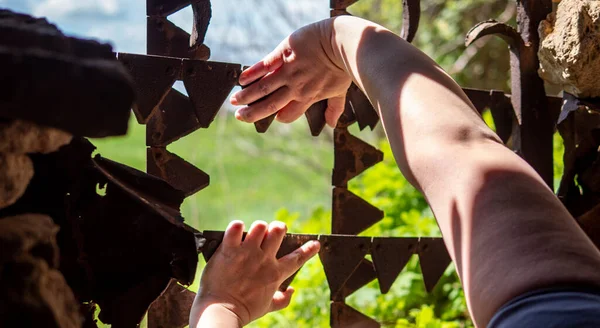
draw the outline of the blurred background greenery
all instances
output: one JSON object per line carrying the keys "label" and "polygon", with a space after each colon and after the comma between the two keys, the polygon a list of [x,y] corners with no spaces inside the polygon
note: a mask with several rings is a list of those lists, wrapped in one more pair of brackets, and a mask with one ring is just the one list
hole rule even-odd
{"label": "blurred background greenery", "polygon": [[[171,145],[169,149],[211,175],[211,185],[185,201],[182,211],[187,223],[200,230],[224,229],[231,219],[242,219],[248,225],[255,220],[281,220],[288,224],[290,233],[330,233],[332,147],[332,131],[328,128],[319,138],[311,138],[304,118],[291,125],[274,124],[265,135],[256,134],[252,125],[237,122],[230,111],[223,110],[210,128],[198,131]],[[483,38],[467,49],[463,46],[465,33],[477,22],[492,18],[514,24],[515,2],[504,0],[421,0],[422,12],[419,30],[414,44],[433,58],[463,86],[509,91],[509,67],[507,46],[501,41],[493,38]],[[463,293],[453,268],[449,268],[432,294],[426,294],[417,260],[413,257],[387,295],[381,295],[377,283],[373,282],[350,297],[347,303],[389,327],[411,327],[428,328],[471,327]],[[352,130],[357,135],[382,149],[386,159],[350,182],[351,190],[386,212],[385,219],[362,234],[370,236],[439,236],[439,231],[425,200],[400,174],[380,126],[373,132]],[[329,294],[327,284],[318,259],[313,259],[303,269],[292,284],[297,290],[289,309],[268,315],[254,323],[251,327],[329,327]],[[145,166],[145,129],[132,120],[129,134],[125,137],[93,141],[102,155],[143,170]],[[399,0],[361,0],[349,9],[352,14],[378,22],[396,32],[400,32],[402,8]],[[562,172],[561,161],[562,151],[560,139],[555,139],[556,177]],[[493,125],[488,114],[485,121]]]}

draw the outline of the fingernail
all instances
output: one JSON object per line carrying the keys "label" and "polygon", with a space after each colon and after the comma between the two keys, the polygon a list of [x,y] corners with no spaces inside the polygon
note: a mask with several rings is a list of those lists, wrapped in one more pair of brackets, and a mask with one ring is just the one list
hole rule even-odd
{"label": "fingernail", "polygon": [[312,240],[310,246],[309,244],[310,248],[318,248],[316,249],[320,248],[320,244],[319,241],[315,240]]}
{"label": "fingernail", "polygon": [[244,223],[242,221],[238,220],[235,220],[230,222],[227,228],[227,230],[234,228],[238,228],[242,226]]}
{"label": "fingernail", "polygon": [[235,112],[235,116],[237,120],[244,122],[246,122],[245,118],[245,114],[246,108],[245,106],[244,108],[240,109]]}
{"label": "fingernail", "polygon": [[238,100],[236,96],[236,94],[234,94],[230,99],[230,103],[233,105],[239,105]]}

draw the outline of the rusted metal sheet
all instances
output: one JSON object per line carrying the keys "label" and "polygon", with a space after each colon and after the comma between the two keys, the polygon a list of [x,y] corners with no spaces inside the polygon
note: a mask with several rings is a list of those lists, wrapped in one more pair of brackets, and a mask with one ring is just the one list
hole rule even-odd
{"label": "rusted metal sheet", "polygon": [[325,117],[325,111],[327,108],[327,100],[323,100],[313,104],[309,107],[305,114],[312,136],[319,136],[326,124]]}
{"label": "rusted metal sheet", "polygon": [[147,149],[147,172],[152,175],[161,178],[175,188],[182,191],[187,197],[203,189],[209,185],[210,181],[210,176],[193,165],[176,155],[171,153],[164,148],[152,147]]}
{"label": "rusted metal sheet", "polygon": [[416,34],[418,27],[420,19],[420,0],[402,0],[402,9],[403,18],[402,29],[400,35],[402,38],[411,43]]}
{"label": "rusted metal sheet", "polygon": [[419,240],[419,244],[418,251],[420,264],[426,290],[431,292],[451,262],[451,259],[442,238],[433,238],[421,237]]}
{"label": "rusted metal sheet", "polygon": [[379,323],[373,319],[361,313],[355,309],[349,306],[342,302],[331,302],[331,309],[330,326],[333,328],[378,328],[382,326]]}
{"label": "rusted metal sheet", "polygon": [[360,0],[330,0],[330,8],[335,9],[345,9],[350,6],[359,1]]}
{"label": "rusted metal sheet", "polygon": [[344,9],[334,9],[330,11],[330,17],[334,17],[344,15],[348,15],[353,16]]}
{"label": "rusted metal sheet", "polygon": [[150,119],[147,124],[146,131],[146,145],[156,147],[165,147],[171,143],[195,131],[200,128],[200,124],[198,120],[192,104],[189,98],[174,89],[171,88],[164,100],[160,103],[159,108]]}
{"label": "rusted metal sheet", "polygon": [[159,17],[147,17],[147,54],[180,58],[187,58],[199,60],[208,60],[210,56],[210,49],[203,44],[193,48],[190,47],[190,34],[175,25],[165,18]]}
{"label": "rusted metal sheet", "polygon": [[277,114],[277,112],[276,112],[254,123],[256,131],[259,133],[265,133],[273,122]]}
{"label": "rusted metal sheet", "polygon": [[348,181],[357,176],[365,170],[384,160],[383,159],[383,153],[367,143],[349,133],[347,129],[338,128],[334,130],[334,167],[332,177],[332,185],[342,187],[347,186]]}
{"label": "rusted metal sheet", "polygon": [[192,305],[196,295],[197,294],[178,284],[176,280],[172,279],[166,289],[151,305],[148,312],[148,328],[183,328],[189,326],[189,319]]}
{"label": "rusted metal sheet", "polygon": [[503,142],[507,144],[512,134],[513,128],[517,123],[513,108],[510,99],[510,95],[503,94],[504,92],[496,90],[482,90],[466,88],[462,88],[480,114],[484,112],[488,107],[491,111],[494,122],[496,128],[496,132]]}
{"label": "rusted metal sheet", "polygon": [[346,128],[351,125],[355,123],[356,123],[356,117],[351,105],[347,99],[346,100],[344,111],[340,117],[336,126],[336,128]]}
{"label": "rusted metal sheet", "polygon": [[374,109],[369,100],[363,92],[353,83],[349,88],[346,96],[352,107],[359,125],[360,130],[362,130],[368,126],[373,130],[379,121],[379,117],[376,110]]}
{"label": "rusted metal sheet", "polygon": [[381,292],[385,294],[389,291],[392,285],[400,273],[409,261],[412,255],[417,253],[419,244],[419,238],[380,238],[374,237],[372,243],[371,253]]}
{"label": "rusted metal sheet", "polygon": [[468,45],[482,36],[494,34],[499,36],[509,44],[511,69],[511,99],[518,125],[513,134],[511,147],[532,166],[540,175],[549,187],[553,189],[553,136],[555,124],[552,113],[548,108],[548,103],[545,93],[543,82],[537,73],[539,62],[537,55],[539,44],[539,37],[537,30],[540,23],[552,10],[552,0],[524,0],[517,2],[517,18],[518,30],[505,24],[492,21],[483,22],[477,25],[467,34],[466,43]]}
{"label": "rusted metal sheet", "polygon": [[356,235],[367,229],[367,228],[383,219],[384,215],[383,211],[375,207],[363,199],[359,197],[345,188],[337,187],[333,187],[332,214],[332,233],[337,234],[341,234]]}
{"label": "rusted metal sheet", "polygon": [[321,248],[319,256],[323,266],[331,293],[332,297],[340,292],[353,273],[359,266],[367,253],[369,252],[371,240],[367,237],[346,236],[336,235],[320,235],[319,240],[321,244]]}
{"label": "rusted metal sheet", "polygon": [[153,16],[166,17],[190,5],[192,0],[146,0],[146,10],[147,16]]}
{"label": "rusted metal sheet", "polygon": [[558,126],[558,130],[564,142],[565,149],[563,158],[564,164],[563,174],[557,194],[573,216],[578,217],[591,210],[600,202],[600,184],[597,176],[598,168],[598,137],[600,129],[600,115],[591,112],[580,104],[567,101],[564,106],[574,105],[574,109],[564,108],[561,116],[565,115]]}
{"label": "rusted metal sheet", "polygon": [[118,59],[128,71],[133,78],[137,99],[133,107],[133,110],[138,121],[138,123],[143,124],[147,123],[151,116],[158,108],[160,104],[169,92],[172,86],[177,79],[181,71],[182,62],[181,59],[153,56],[119,53]]}
{"label": "rusted metal sheet", "polygon": [[195,60],[184,60],[183,69],[183,81],[188,94],[194,107],[201,127],[205,128],[209,126],[212,121],[232,90],[237,84],[238,77],[241,72],[241,65],[237,64],[214,62],[210,62]]}
{"label": "rusted metal sheet", "polygon": [[208,28],[212,14],[211,4],[210,0],[195,0],[192,4],[193,18],[192,35],[191,33],[190,44],[191,48],[199,48],[204,44],[205,38]]}
{"label": "rusted metal sheet", "polygon": [[334,295],[333,293],[330,298],[334,301],[342,301],[356,291],[376,279],[376,275],[375,268],[372,262],[364,258],[359,265],[354,271],[350,277],[346,282],[338,293]]}
{"label": "rusted metal sheet", "polygon": [[92,161],[92,166],[110,182],[116,185],[125,192],[132,196],[132,198],[144,205],[168,221],[176,225],[180,225],[183,220],[179,212],[179,208],[185,196],[182,191],[175,189],[164,181],[119,163],[97,156]]}

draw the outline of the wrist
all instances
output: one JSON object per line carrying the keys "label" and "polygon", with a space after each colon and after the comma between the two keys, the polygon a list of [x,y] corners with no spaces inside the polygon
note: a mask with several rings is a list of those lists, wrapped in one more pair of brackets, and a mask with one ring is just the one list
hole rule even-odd
{"label": "wrist", "polygon": [[[349,73],[344,62],[341,50],[342,49],[338,35],[340,31],[336,31],[336,21],[341,18],[341,16],[323,20],[320,22],[321,42],[321,46],[331,63],[336,67],[344,72]],[[340,27],[337,28],[341,29]]]}
{"label": "wrist", "polygon": [[225,302],[214,302],[206,300],[201,302],[198,306],[197,312],[200,316],[197,320],[197,326],[190,325],[190,327],[204,328],[221,327],[242,327],[248,323],[248,320],[244,320],[235,310],[235,306]]}

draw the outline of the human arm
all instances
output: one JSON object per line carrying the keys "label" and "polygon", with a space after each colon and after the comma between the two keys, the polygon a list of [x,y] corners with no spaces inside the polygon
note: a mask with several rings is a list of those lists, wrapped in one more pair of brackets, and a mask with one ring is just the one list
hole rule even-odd
{"label": "human arm", "polygon": [[[538,174],[523,160],[503,145],[499,139],[485,124],[459,86],[428,57],[389,31],[373,23],[352,17],[340,17],[311,25],[294,33],[263,61],[242,73],[241,84],[247,84],[261,78],[258,82],[233,96],[232,103],[244,105],[263,98],[259,103],[240,109],[236,115],[241,120],[252,122],[265,116],[272,110],[282,110],[278,115],[285,122],[300,115],[286,115],[286,104],[297,99],[317,100],[340,96],[340,88],[347,87],[351,80],[361,88],[378,111],[398,165],[407,179],[423,192],[435,215],[464,287],[470,311],[477,326],[485,327],[495,312],[504,304],[516,296],[535,289],[566,284],[600,286],[600,254]],[[343,102],[329,103],[326,116],[329,125],[333,125],[343,110]],[[277,91],[274,86],[291,90],[275,101],[269,100]],[[319,88],[321,79],[328,81],[327,88]]]}
{"label": "human arm", "polygon": [[243,241],[244,223],[235,220],[227,227],[222,243],[205,268],[201,280],[200,287],[190,314],[190,328],[230,328],[241,327],[269,312],[280,310],[288,306],[294,291],[290,286],[285,292],[277,291],[280,284],[295,272],[309,259],[319,252],[319,242],[310,241],[293,252],[279,259],[275,257],[286,232],[285,224],[275,221],[268,225],[260,220],[252,225]]}

